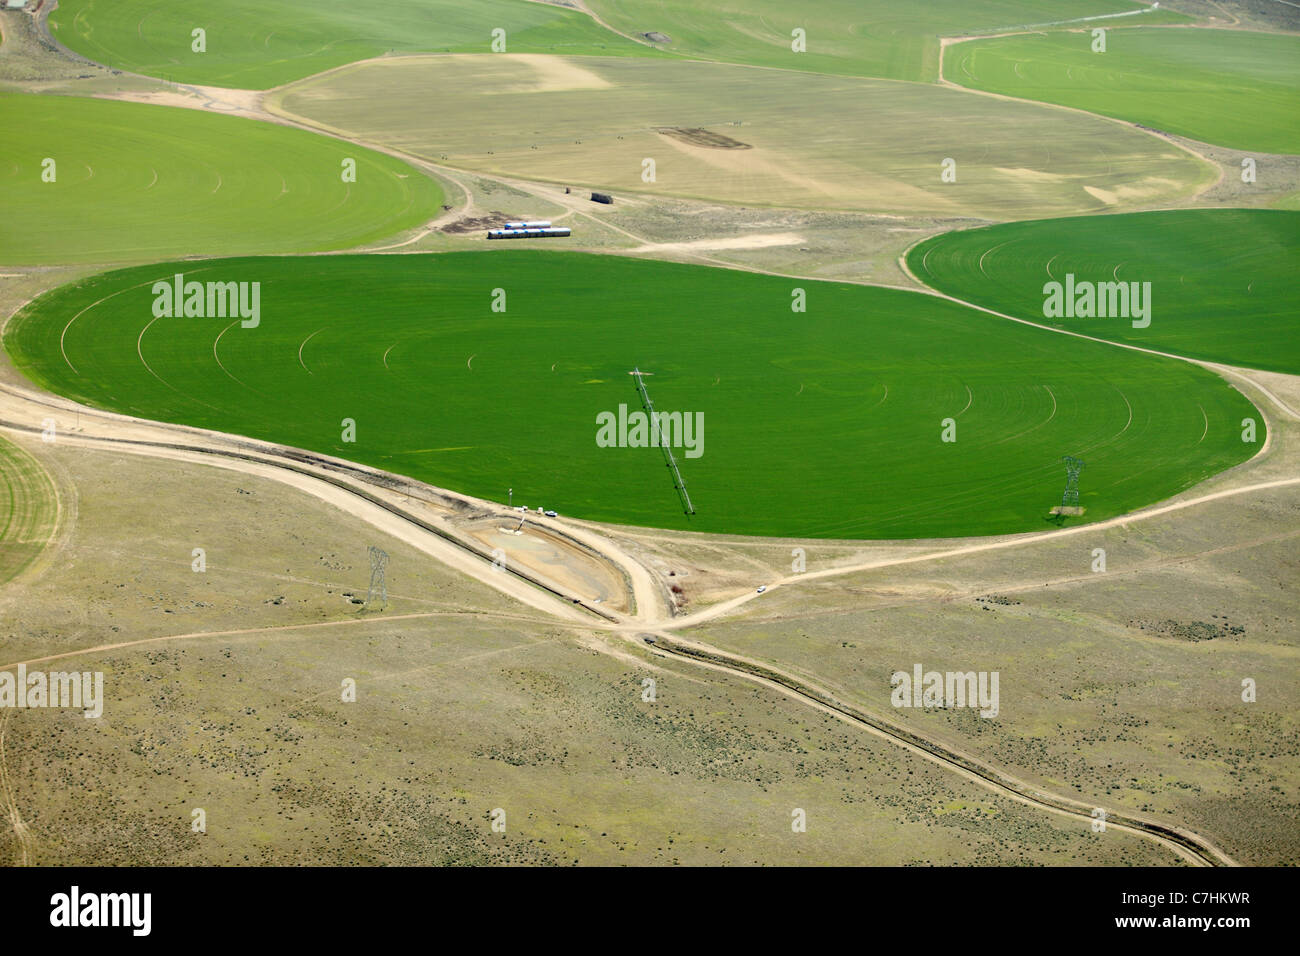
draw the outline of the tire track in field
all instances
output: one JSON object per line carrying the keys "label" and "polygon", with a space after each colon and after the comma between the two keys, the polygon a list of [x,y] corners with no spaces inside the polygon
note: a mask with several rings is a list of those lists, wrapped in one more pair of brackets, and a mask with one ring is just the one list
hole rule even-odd
{"label": "tire track in field", "polygon": [[[721,671],[763,685],[886,740],[990,790],[1032,807],[1087,822],[1091,826],[1094,821],[1091,805],[1041,789],[1000,770],[975,757],[841,701],[827,691],[760,662],[694,642],[675,640],[662,632],[643,638],[653,652]],[[1130,814],[1107,811],[1106,825],[1150,840],[1197,866],[1237,866],[1236,862],[1212,842],[1189,830]]]}
{"label": "tire track in field", "polygon": [[297,354],[298,361],[300,365],[309,375],[314,374],[306,365],[303,358],[303,351],[307,343],[316,335],[323,331],[327,327],[323,327],[311,333],[306,337],[300,345]]}
{"label": "tire track in field", "polygon": [[999,440],[993,444],[1001,444],[1007,442],[1013,441],[1044,427],[1054,419],[1058,410],[1058,404],[1055,396],[1051,389],[1048,385],[1041,386],[1046,390],[1052,402],[1052,407],[1048,417],[1044,420],[1018,433]]}
{"label": "tire track in field", "polygon": [[20,813],[14,789],[9,777],[5,743],[12,711],[6,707],[3,717],[0,721],[0,808],[3,808],[12,828],[18,847],[18,866],[26,866],[30,864],[34,843],[34,839]]}
{"label": "tire track in field", "polygon": [[108,300],[117,296],[152,283],[155,280],[148,280],[134,286],[109,294],[85,307],[71,317],[65,325],[60,335],[60,352],[66,364],[75,374],[80,375],[79,371],[72,363],[66,351],[66,335],[78,318],[87,312]]}
{"label": "tire track in field", "polygon": [[142,351],[142,343],[144,335],[154,323],[158,321],[158,317],[153,317],[142,329],[137,339],[137,354],[145,369],[161,383],[175,391],[180,391],[160,377],[152,368],[144,357]]}
{"label": "tire track in field", "polygon": [[200,631],[162,635],[81,648],[4,664],[0,664],[0,671],[9,671],[21,666],[27,667],[91,655],[97,655],[149,645],[212,638],[227,638],[282,634],[286,632],[363,625],[387,624],[417,620],[452,617],[471,618],[477,620],[485,617],[535,625],[556,626],[554,621],[505,612],[486,612],[475,610],[445,610],[416,612],[368,617],[355,617],[329,621],[318,621],[210,631]]}
{"label": "tire track in field", "polygon": [[212,352],[217,365],[228,377],[243,387],[255,392],[257,394],[261,394],[236,377],[225,367],[220,358],[218,352],[218,348],[221,338],[232,328],[242,320],[235,319],[219,333],[214,340]]}
{"label": "tire track in field", "polygon": [[174,392],[220,414],[221,409],[201,399],[192,396],[163,379],[150,365],[143,355],[142,344],[145,333],[158,321],[159,317],[155,316],[142,329],[137,339],[137,354],[141,363],[148,372],[162,384]]}

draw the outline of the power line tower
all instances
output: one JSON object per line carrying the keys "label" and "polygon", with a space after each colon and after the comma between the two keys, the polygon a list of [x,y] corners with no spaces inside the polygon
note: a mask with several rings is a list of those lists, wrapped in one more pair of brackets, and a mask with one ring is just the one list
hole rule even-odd
{"label": "power line tower", "polygon": [[372,545],[369,549],[369,554],[371,573],[369,588],[365,606],[368,610],[373,606],[376,590],[380,595],[381,606],[386,608],[386,567],[390,556],[383,550]]}
{"label": "power line tower", "polygon": [[667,466],[673,474],[674,483],[686,515],[693,515],[695,511],[676,461],[667,442],[659,439],[658,422],[652,401],[649,397],[644,384],[642,371],[637,366],[631,373],[640,396],[643,408],[648,416],[652,435],[664,454]]}
{"label": "power line tower", "polygon": [[1067,475],[1067,484],[1063,493],[1061,504],[1061,509],[1064,514],[1066,508],[1077,509],[1079,505],[1079,495],[1078,482],[1080,473],[1084,467],[1085,463],[1082,459],[1071,456],[1064,456],[1062,460],[1066,463]]}

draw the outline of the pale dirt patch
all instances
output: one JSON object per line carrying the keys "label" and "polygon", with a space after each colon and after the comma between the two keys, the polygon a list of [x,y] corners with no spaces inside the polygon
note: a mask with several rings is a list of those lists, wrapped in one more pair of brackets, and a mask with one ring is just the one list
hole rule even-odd
{"label": "pale dirt patch", "polygon": [[[760,146],[747,150],[726,150],[697,146],[669,137],[664,137],[660,140],[676,150],[711,167],[725,171],[733,177],[742,181],[766,178],[786,183],[799,189],[838,199],[846,195],[843,183],[828,182],[797,172],[793,163],[766,158]],[[868,188],[873,188],[883,195],[889,195],[897,199],[912,194],[919,200],[934,205],[937,198],[930,193],[894,180],[859,174],[862,180],[873,180]]]}
{"label": "pale dirt patch", "polygon": [[1136,201],[1160,195],[1164,187],[1171,183],[1171,180],[1158,177],[1147,177],[1135,184],[1116,186],[1115,193],[1121,200],[1132,200]]}
{"label": "pale dirt patch", "polygon": [[1017,168],[995,167],[995,171],[1018,181],[1042,183],[1053,183],[1060,182],[1068,178],[1064,175],[1051,173],[1025,168]]}
{"label": "pale dirt patch", "polygon": [[1113,205],[1117,203],[1118,198],[1115,192],[1091,186],[1083,186],[1084,190],[1090,195],[1108,205]]}
{"label": "pale dirt patch", "polygon": [[112,99],[149,104],[203,109],[261,118],[265,116],[263,105],[264,91],[202,86],[186,84],[173,88],[156,90],[122,91],[101,95],[97,98]]}
{"label": "pale dirt patch", "polygon": [[539,54],[501,54],[502,57],[530,68],[534,75],[534,82],[513,88],[508,92],[547,92],[604,89],[612,85],[608,80],[587,69],[561,57]]}
{"label": "pale dirt patch", "polygon": [[[759,145],[747,150],[713,148],[698,146],[665,136],[660,140],[678,151],[713,168],[726,171],[732,178],[744,182],[764,179],[788,185],[796,189],[817,194],[813,201],[825,197],[840,202],[847,194],[845,183],[823,180],[797,171],[799,163],[767,157]],[[890,177],[875,175],[866,170],[854,170],[853,177],[860,195],[888,196],[894,202],[912,201],[922,208],[936,207],[944,211],[956,211],[956,203],[945,197]]]}
{"label": "pale dirt patch", "polygon": [[706,250],[738,250],[757,249],[777,246],[798,244],[807,241],[800,234],[788,233],[768,233],[724,238],[662,243],[648,243],[630,251],[637,253]]}
{"label": "pale dirt patch", "polygon": [[1170,180],[1157,177],[1148,177],[1137,183],[1126,185],[1118,185],[1112,190],[1107,190],[1091,186],[1084,186],[1085,191],[1108,205],[1114,205],[1122,201],[1129,203],[1138,202],[1161,194],[1163,185],[1170,184]]}
{"label": "pale dirt patch", "polygon": [[[287,84],[281,90],[292,89],[296,96],[326,100],[330,97],[329,91],[319,87],[319,83],[332,75],[355,72],[359,70],[385,70],[402,74],[406,71],[434,66],[472,62],[480,72],[481,84],[475,91],[477,95],[593,90],[610,88],[613,84],[595,72],[561,56],[534,54],[405,54],[396,56],[384,56],[356,62]],[[200,88],[216,98],[221,91],[214,88]],[[484,70],[485,61],[491,65]]]}
{"label": "pale dirt patch", "polygon": [[264,91],[193,85],[190,83],[189,87],[195,90],[210,103],[218,103],[222,108],[241,110],[251,112],[261,112]]}
{"label": "pale dirt patch", "polygon": [[763,176],[779,179],[796,186],[830,196],[842,193],[842,187],[795,173],[787,166],[765,158],[758,149],[739,151],[722,151],[693,145],[671,137],[664,137],[662,141],[686,155],[741,178]]}
{"label": "pale dirt patch", "polygon": [[193,94],[170,90],[152,90],[150,91],[122,91],[100,94],[96,98],[125,101],[155,105],[175,106],[185,108],[195,108],[199,102]]}
{"label": "pale dirt patch", "polygon": [[532,521],[533,514],[515,514],[526,519],[517,533],[518,523],[515,516],[507,518],[495,515],[463,525],[464,532],[491,550],[500,549],[506,562],[515,562],[528,567],[533,574],[564,593],[573,593],[617,611],[629,612],[628,592],[624,580],[611,566],[584,552],[569,541]]}

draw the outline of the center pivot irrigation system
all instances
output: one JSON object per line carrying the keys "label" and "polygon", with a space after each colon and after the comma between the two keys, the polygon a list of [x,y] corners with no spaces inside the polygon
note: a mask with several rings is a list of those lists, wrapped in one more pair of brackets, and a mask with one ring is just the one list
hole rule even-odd
{"label": "center pivot irrigation system", "polygon": [[659,445],[665,457],[667,466],[673,474],[675,487],[681,500],[686,515],[693,515],[695,511],[678,466],[667,441],[661,439],[658,422],[653,403],[649,397],[643,379],[644,373],[637,367],[630,373],[634,378],[635,386],[639,394],[650,425],[652,443]]}
{"label": "center pivot irrigation system", "polygon": [[1062,498],[1061,505],[1062,509],[1079,506],[1079,491],[1078,486],[1079,476],[1085,464],[1082,459],[1072,456],[1065,456],[1061,459],[1065,462],[1067,471],[1067,483]]}

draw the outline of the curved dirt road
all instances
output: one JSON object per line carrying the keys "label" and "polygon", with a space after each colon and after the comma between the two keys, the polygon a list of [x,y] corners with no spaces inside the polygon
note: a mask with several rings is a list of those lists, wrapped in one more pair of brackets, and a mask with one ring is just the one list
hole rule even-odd
{"label": "curved dirt road", "polygon": [[[680,659],[737,676],[784,694],[895,744],[992,791],[1038,809],[1095,824],[1093,806],[1040,789],[970,755],[932,741],[918,733],[900,727],[850,705],[837,701],[830,693],[779,670],[736,655],[723,653],[706,645],[671,638],[659,631],[645,640],[655,654]],[[1151,839],[1194,866],[1237,866],[1236,862],[1213,843],[1191,831],[1136,815],[1107,812],[1104,826]]]}

